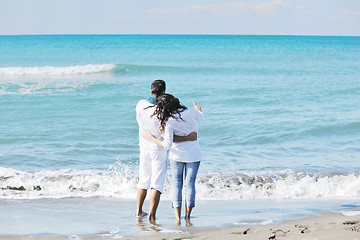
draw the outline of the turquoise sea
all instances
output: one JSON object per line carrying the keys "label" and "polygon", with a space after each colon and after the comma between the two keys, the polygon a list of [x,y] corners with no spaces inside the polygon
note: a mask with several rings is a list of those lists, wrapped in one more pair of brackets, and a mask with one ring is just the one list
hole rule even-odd
{"label": "turquoise sea", "polygon": [[[306,201],[298,208],[308,213],[309,209],[321,210],[329,206],[341,208],[345,202],[353,206],[359,203],[360,193],[360,37],[290,36],[158,35],[38,35],[34,36],[0,36],[0,204],[4,210],[13,208],[3,206],[22,206],[55,201],[60,207],[74,199],[89,204],[100,204],[100,199],[132,206],[124,216],[134,212],[135,205],[138,161],[138,129],[135,117],[135,106],[140,99],[147,98],[152,80],[163,79],[167,84],[167,92],[176,95],[184,105],[191,106],[193,98],[202,107],[205,118],[200,124],[199,140],[204,155],[197,182],[197,200],[248,203],[252,201],[267,202],[266,207],[273,201]],[[28,230],[24,229],[23,234],[63,233],[67,235],[70,231],[35,230],[37,225]],[[247,211],[240,210],[239,219],[232,219],[230,223],[242,221],[244,215],[261,221],[268,217],[256,218],[256,212]],[[169,201],[171,188],[168,175],[162,200]],[[13,217],[15,227],[22,224],[20,218],[10,210],[3,211]],[[282,209],[280,219],[303,212],[292,212]],[[74,234],[95,234],[98,232],[74,231]],[[171,219],[172,209],[163,210]],[[106,223],[102,229],[107,232],[110,225]],[[0,235],[10,233],[0,229]],[[116,233],[123,234],[121,226]],[[308,201],[315,202],[309,208]],[[82,210],[88,214],[90,210]]]}

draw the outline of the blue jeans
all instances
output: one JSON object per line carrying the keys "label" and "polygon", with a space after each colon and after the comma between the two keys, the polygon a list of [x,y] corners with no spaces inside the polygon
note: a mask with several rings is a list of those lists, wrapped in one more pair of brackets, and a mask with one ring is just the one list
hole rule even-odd
{"label": "blue jeans", "polygon": [[177,162],[172,160],[170,161],[172,176],[172,190],[173,206],[174,208],[182,206],[182,193],[184,178],[185,180],[185,207],[195,207],[195,182],[200,162],[189,162],[191,163]]}

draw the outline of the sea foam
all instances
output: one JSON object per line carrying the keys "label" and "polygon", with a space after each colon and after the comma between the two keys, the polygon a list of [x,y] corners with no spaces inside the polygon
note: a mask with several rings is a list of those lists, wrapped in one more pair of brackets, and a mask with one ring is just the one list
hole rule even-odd
{"label": "sea foam", "polygon": [[0,67],[0,75],[9,76],[22,76],[26,75],[33,76],[51,76],[83,74],[88,74],[106,72],[114,71],[117,67],[117,65],[113,63],[107,64],[93,64],[81,65],[61,67],[55,66],[45,66],[41,67],[37,66],[33,67]]}
{"label": "sea foam", "polygon": [[[266,199],[325,199],[360,198],[360,175],[350,174],[333,174],[321,175],[306,174],[288,170],[284,172],[272,173],[265,173],[255,172],[229,176],[225,176],[221,174],[200,174],[197,179],[197,200],[243,200]],[[78,197],[82,198],[95,197],[113,197],[128,200],[132,200],[136,199],[136,185],[138,181],[137,172],[123,167],[122,168],[110,167],[108,171],[67,169],[55,170],[43,170],[30,172],[7,168],[0,168],[0,199],[25,199]],[[162,199],[171,200],[171,185],[170,176],[168,175],[165,183],[165,187]]]}

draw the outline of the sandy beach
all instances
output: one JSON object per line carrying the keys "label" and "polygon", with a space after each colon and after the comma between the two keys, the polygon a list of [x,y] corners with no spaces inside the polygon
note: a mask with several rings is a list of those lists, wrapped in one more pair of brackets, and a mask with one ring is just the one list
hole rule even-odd
{"label": "sandy beach", "polygon": [[[281,222],[280,224],[274,225],[254,225],[223,228],[213,228],[179,227],[178,233],[156,232],[156,226],[154,226],[154,232],[142,232],[135,236],[128,236],[120,237],[121,239],[136,240],[149,240],[162,239],[166,240],[195,239],[220,239],[224,240],[243,239],[259,240],[270,239],[268,240],[282,239],[295,240],[300,239],[319,240],[323,239],[329,240],[333,239],[354,240],[360,239],[360,209],[344,211],[342,213],[332,212],[325,213],[320,216],[313,216],[302,219]],[[104,239],[104,236],[48,236],[44,237],[32,236],[1,236],[0,239],[19,240],[25,240],[29,239],[33,240],[54,239],[52,240],[71,239],[87,239],[91,240]]]}
{"label": "sandy beach", "polygon": [[360,239],[360,215],[360,211],[349,211],[347,215],[349,216],[339,213],[324,213],[324,215],[318,216],[314,216],[299,220],[285,221],[277,225],[261,225],[234,227],[224,228],[200,229],[188,227],[182,230],[187,233],[170,235],[161,233],[129,237],[124,238],[127,239],[132,240],[139,239],[152,239],[150,240],[161,239],[175,240],[182,239],[214,239],[230,240],[241,239],[262,240],[267,239],[271,240],[280,239],[287,239],[291,240],[300,239],[318,240],[322,239],[326,240],[335,239],[351,240]]}

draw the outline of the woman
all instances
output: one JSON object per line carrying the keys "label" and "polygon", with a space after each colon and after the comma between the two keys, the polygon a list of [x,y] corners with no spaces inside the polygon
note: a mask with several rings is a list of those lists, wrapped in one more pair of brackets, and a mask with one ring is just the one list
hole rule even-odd
{"label": "woman", "polygon": [[150,133],[146,134],[146,138],[169,150],[169,157],[172,175],[172,184],[173,206],[177,222],[180,223],[182,200],[183,181],[185,180],[185,204],[186,208],[185,219],[190,219],[190,215],[192,210],[195,205],[195,182],[201,159],[201,152],[198,140],[177,143],[173,142],[173,135],[186,136],[193,132],[198,132],[198,127],[196,121],[201,121],[203,118],[203,114],[200,107],[193,100],[194,108],[188,108],[180,104],[179,99],[169,94],[164,94],[158,98],[158,100],[154,114],[160,121],[160,131],[163,137],[162,141],[158,140]]}

